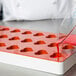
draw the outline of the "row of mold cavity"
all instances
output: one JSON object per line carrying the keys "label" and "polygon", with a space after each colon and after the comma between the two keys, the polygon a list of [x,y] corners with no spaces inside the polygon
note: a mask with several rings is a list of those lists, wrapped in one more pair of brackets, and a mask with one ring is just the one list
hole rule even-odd
{"label": "row of mold cavity", "polygon": [[[39,51],[34,54],[36,55],[41,55],[48,54],[47,50],[41,49],[43,50],[39,50]],[[34,51],[31,47],[27,47],[21,50],[19,51],[22,52],[33,52]],[[19,46],[17,45],[13,45],[6,48],[8,50],[18,50],[19,48]],[[74,47],[72,45],[68,44],[64,46],[63,49],[74,49]],[[49,57],[51,57],[55,58],[59,56],[60,58],[62,55],[60,52],[59,55],[56,51],[56,53],[54,53]],[[0,43],[0,47],[5,47],[7,45],[4,43]]]}
{"label": "row of mold cavity", "polygon": [[[51,34],[47,36],[45,37],[47,38],[56,38],[56,35],[55,34]],[[20,29],[15,29],[9,32],[13,33],[16,33],[21,32]],[[33,35],[34,36],[44,36],[44,34],[40,32]],[[4,29],[0,29],[0,31],[9,31],[11,29],[7,28],[2,28]],[[25,35],[29,34],[32,34],[32,32],[30,31],[26,31],[21,34],[27,34]],[[1,35],[1,37],[2,37],[2,36]]]}

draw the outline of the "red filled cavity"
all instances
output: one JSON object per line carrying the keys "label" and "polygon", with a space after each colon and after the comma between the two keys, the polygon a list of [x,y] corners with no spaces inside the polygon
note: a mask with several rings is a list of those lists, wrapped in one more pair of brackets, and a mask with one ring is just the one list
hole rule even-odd
{"label": "red filled cavity", "polygon": [[46,50],[39,50],[39,51],[35,53],[37,55],[48,54]]}
{"label": "red filled cavity", "polygon": [[29,48],[25,48],[20,51],[21,52],[32,52],[34,50],[32,48],[28,47]]}
{"label": "red filled cavity", "polygon": [[20,42],[32,42],[32,39],[25,39]]}
{"label": "red filled cavity", "polygon": [[0,43],[0,47],[3,47],[7,45],[4,43]]}
{"label": "red filled cavity", "polygon": [[32,32],[30,31],[26,31],[21,34],[32,34]]}
{"label": "red filled cavity", "polygon": [[64,56],[60,53],[54,53],[49,57],[54,58],[61,57]]}
{"label": "red filled cavity", "polygon": [[42,33],[38,33],[34,34],[34,36],[44,36],[44,34]]}
{"label": "red filled cavity", "polygon": [[8,38],[8,35],[1,35],[0,38]]}
{"label": "red filled cavity", "polygon": [[0,29],[0,31],[7,31],[11,29],[8,28],[2,28],[4,29]]}
{"label": "red filled cavity", "polygon": [[7,48],[8,49],[19,49],[18,45],[13,45]]}
{"label": "red filled cavity", "polygon": [[41,41],[43,40],[39,41],[38,41],[35,43],[33,44],[46,44],[45,41]]}
{"label": "red filled cavity", "polygon": [[70,44],[68,44],[62,47],[64,48],[61,49],[74,49],[74,46]]}
{"label": "red filled cavity", "polygon": [[10,32],[20,32],[20,30],[18,29],[16,29],[12,31]]}
{"label": "red filled cavity", "polygon": [[57,43],[52,43],[47,46],[49,47],[56,47],[57,45]]}
{"label": "red filled cavity", "polygon": [[65,38],[67,36],[60,36],[59,39]]}
{"label": "red filled cavity", "polygon": [[56,35],[55,34],[51,34],[51,35],[46,36],[46,38],[56,38]]}
{"label": "red filled cavity", "polygon": [[8,40],[20,40],[20,38],[16,36],[17,37],[13,37]]}

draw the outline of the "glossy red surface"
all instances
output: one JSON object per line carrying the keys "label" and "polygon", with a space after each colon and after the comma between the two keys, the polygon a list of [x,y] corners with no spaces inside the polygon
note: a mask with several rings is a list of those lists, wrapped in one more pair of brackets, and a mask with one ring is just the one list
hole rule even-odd
{"label": "glossy red surface", "polygon": [[[67,44],[69,43],[65,44],[64,43],[62,44],[57,44],[58,40],[58,34],[47,32],[35,31],[23,29],[18,29],[4,26],[0,26],[0,51],[2,52],[6,52],[15,54],[19,55],[32,57],[40,59],[48,60],[51,61],[62,62],[72,55],[74,53],[70,53],[70,54],[65,52],[65,53],[63,52],[67,49],[75,49],[75,46],[71,45]],[[60,39],[64,37],[63,35]],[[67,42],[69,42],[68,40]]]}

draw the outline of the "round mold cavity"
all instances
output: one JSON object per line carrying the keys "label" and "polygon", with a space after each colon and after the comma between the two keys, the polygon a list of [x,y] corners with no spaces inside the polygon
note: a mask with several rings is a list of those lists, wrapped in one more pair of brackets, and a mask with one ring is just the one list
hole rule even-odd
{"label": "round mold cavity", "polygon": [[19,40],[21,39],[17,36],[15,37],[13,37],[8,40]]}
{"label": "round mold cavity", "polygon": [[11,29],[8,28],[2,28],[4,29],[0,29],[0,31],[7,31]]}
{"label": "round mold cavity", "polygon": [[21,32],[20,29],[16,29],[10,32],[14,33],[17,32]]}
{"label": "round mold cavity", "polygon": [[32,32],[30,31],[26,31],[21,34],[32,34]]}
{"label": "round mold cavity", "polygon": [[39,50],[39,51],[35,53],[35,55],[39,55],[48,54],[46,50]]}
{"label": "round mold cavity", "polygon": [[64,46],[63,45],[62,49],[74,49],[74,46],[70,44],[68,44]]}
{"label": "round mold cavity", "polygon": [[32,48],[28,47],[23,49],[19,52],[32,52],[34,50]]}
{"label": "round mold cavity", "polygon": [[0,43],[0,47],[5,47],[7,45],[4,43]]}
{"label": "round mold cavity", "polygon": [[30,38],[26,39],[25,39],[20,42],[32,42],[32,39],[28,39]]}
{"label": "round mold cavity", "polygon": [[39,41],[38,41],[35,43],[34,44],[38,45],[42,44],[46,44],[45,41],[41,40]]}
{"label": "round mold cavity", "polygon": [[8,38],[8,35],[0,35],[0,38]]}
{"label": "round mold cavity", "polygon": [[47,46],[49,47],[56,47],[57,45],[57,43],[52,43]]}
{"label": "round mold cavity", "polygon": [[56,38],[56,35],[55,34],[51,34],[47,36],[45,37],[47,38]]}
{"label": "round mold cavity", "polygon": [[34,34],[34,36],[44,36],[44,34],[42,33],[38,33]]}
{"label": "round mold cavity", "polygon": [[54,53],[49,57],[54,58],[61,57],[64,56],[60,53]]}
{"label": "round mold cavity", "polygon": [[19,49],[18,45],[13,45],[9,47],[6,48],[9,50],[15,49]]}

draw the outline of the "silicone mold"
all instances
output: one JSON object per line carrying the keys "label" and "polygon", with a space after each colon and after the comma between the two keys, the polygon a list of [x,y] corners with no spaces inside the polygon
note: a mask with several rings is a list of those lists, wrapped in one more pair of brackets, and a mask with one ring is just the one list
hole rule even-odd
{"label": "silicone mold", "polygon": [[[24,29],[20,29],[3,26],[0,26],[0,62],[2,62],[15,65],[25,67],[34,69],[43,71],[52,73],[57,74],[64,74],[71,66],[75,64],[74,60],[75,60],[76,60],[76,59],[74,59],[75,52],[74,53],[69,51],[70,52],[65,52],[67,49],[67,51],[73,49],[75,49],[75,46],[70,44],[64,44],[64,46],[60,45],[59,44],[59,49],[61,49],[60,53],[58,53],[57,48],[57,43],[58,35],[56,33],[44,32],[35,31]],[[62,35],[59,39],[63,38],[64,37],[66,36],[64,35]],[[69,62],[72,62],[70,63],[69,64],[68,66],[68,61]],[[64,66],[67,65],[67,67]],[[11,60],[12,57],[12,62]]]}

